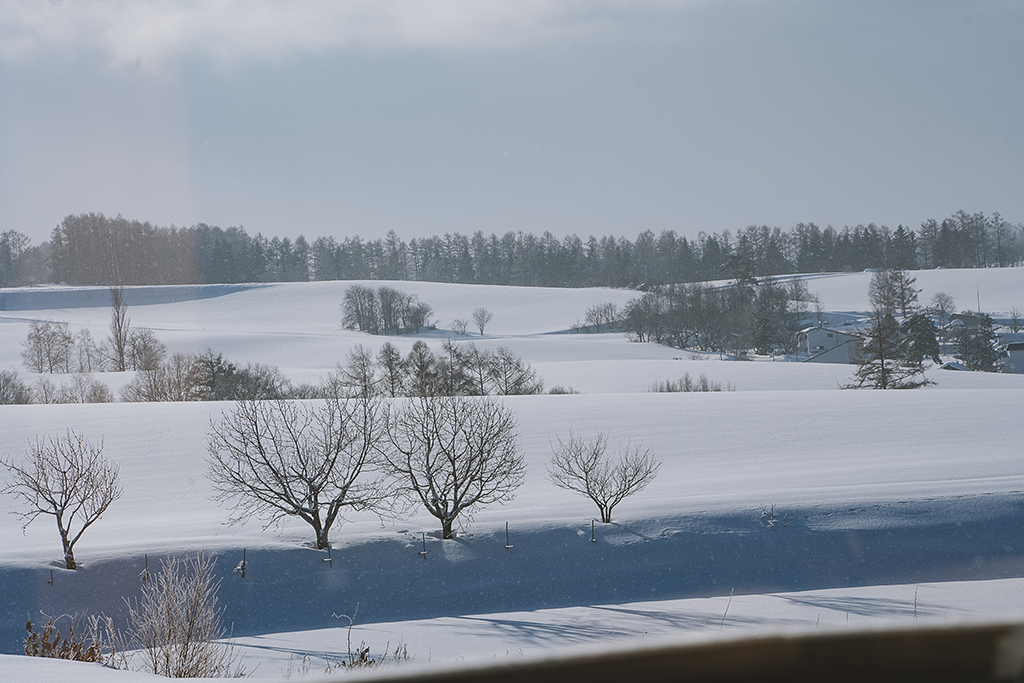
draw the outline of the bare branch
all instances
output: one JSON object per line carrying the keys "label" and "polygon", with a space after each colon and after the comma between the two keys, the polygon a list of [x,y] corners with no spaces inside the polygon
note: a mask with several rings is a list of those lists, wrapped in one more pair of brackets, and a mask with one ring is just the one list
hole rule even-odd
{"label": "bare branch", "polygon": [[24,504],[24,510],[18,514],[26,527],[41,514],[54,515],[63,546],[65,563],[68,569],[77,569],[73,551],[74,546],[86,529],[93,524],[122,493],[118,478],[118,467],[102,457],[103,444],[92,445],[81,435],[69,430],[64,437],[37,438],[35,443],[30,443],[26,461],[22,466],[12,462],[0,461],[11,473],[11,481],[1,491],[15,496]]}
{"label": "bare branch", "polygon": [[472,320],[482,336],[487,325],[493,318],[493,314],[487,309],[483,307],[476,307],[472,313]]}
{"label": "bare branch", "polygon": [[460,515],[468,519],[476,507],[511,501],[524,478],[525,464],[517,446],[517,426],[512,413],[497,401],[448,396],[432,398],[424,397],[412,400],[402,409],[388,414],[387,431],[391,448],[384,453],[392,473],[399,479],[398,486],[411,498],[422,504],[429,513],[441,521],[443,538],[453,538],[452,524]]}
{"label": "bare branch", "polygon": [[620,456],[616,462],[610,462],[605,456],[608,441],[607,434],[599,432],[591,439],[580,437],[571,432],[565,442],[558,436],[558,447],[554,448],[548,472],[549,479],[558,487],[587,496],[597,505],[603,523],[611,522],[613,508],[626,498],[644,489],[655,477],[662,464],[649,449],[644,449],[639,445],[620,449]]}
{"label": "bare branch", "polygon": [[208,446],[210,474],[220,500],[232,502],[231,523],[245,522],[251,516],[263,517],[266,528],[289,516],[298,516],[314,529],[318,549],[327,548],[329,530],[343,509],[377,511],[388,507],[388,490],[383,477],[377,471],[375,456],[382,429],[381,404],[373,399],[331,397],[318,405],[283,401],[243,401],[219,422],[212,423]]}

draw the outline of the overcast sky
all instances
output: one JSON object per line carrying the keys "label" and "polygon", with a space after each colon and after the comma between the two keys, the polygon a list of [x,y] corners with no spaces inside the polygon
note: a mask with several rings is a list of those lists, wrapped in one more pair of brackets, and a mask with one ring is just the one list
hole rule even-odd
{"label": "overcast sky", "polygon": [[250,234],[379,238],[392,228],[404,239],[447,232],[540,232],[635,236],[643,230],[673,229],[686,236],[759,224],[788,228],[796,223],[918,225],[958,210],[1000,212],[1013,223],[1024,221],[1024,5],[1020,0],[955,2],[694,0],[677,2],[590,0],[355,0],[348,2],[8,2],[0,0],[0,230],[20,230],[39,243],[68,213],[99,212],[166,225],[243,225]]}

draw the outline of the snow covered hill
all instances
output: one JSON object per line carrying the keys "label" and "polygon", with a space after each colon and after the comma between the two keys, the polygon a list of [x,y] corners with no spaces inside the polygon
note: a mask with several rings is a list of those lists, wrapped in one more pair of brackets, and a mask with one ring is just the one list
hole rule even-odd
{"label": "snow covered hill", "polygon": [[[23,533],[10,496],[0,496],[0,652],[17,653],[26,613],[120,612],[123,598],[135,595],[145,554],[152,566],[167,554],[205,550],[217,556],[227,616],[261,677],[280,678],[306,654],[340,653],[345,637],[335,616],[359,608],[357,636],[378,650],[404,637],[416,662],[441,662],[627,638],[709,635],[702,628],[730,611],[724,630],[813,627],[816,618],[840,628],[844,613],[859,625],[904,619],[920,584],[922,620],[1017,616],[1024,568],[1024,470],[1021,463],[1020,405],[1024,404],[1024,376],[930,372],[937,386],[910,392],[839,391],[852,373],[850,366],[759,361],[734,362],[650,344],[631,344],[618,334],[570,334],[570,328],[597,302],[625,303],[637,293],[602,289],[566,290],[390,282],[433,306],[439,329],[419,337],[374,337],[340,329],[339,303],[349,282],[128,289],[131,324],[153,328],[171,352],[215,349],[234,361],[273,363],[295,382],[316,381],[342,362],[356,343],[374,350],[386,339],[406,353],[420,337],[437,349],[452,321],[483,305],[495,314],[485,334],[457,338],[490,347],[508,346],[534,366],[548,386],[571,386],[582,394],[504,398],[516,417],[528,474],[511,504],[483,509],[449,541],[438,540],[436,520],[420,511],[396,520],[354,515],[335,531],[331,565],[312,546],[310,529],[295,521],[264,531],[258,521],[230,528],[204,473],[208,429],[231,405],[198,403],[0,406],[0,456],[19,459],[31,438],[73,429],[103,443],[105,454],[120,464],[125,493],[75,548],[82,567],[76,574],[59,568],[60,544],[51,519],[39,519]],[[596,524],[591,543],[592,503],[553,486],[545,473],[553,442],[570,432],[608,431],[612,444],[642,442],[665,460],[659,476],[646,491],[620,504],[613,525]],[[110,312],[104,289],[51,287],[0,291],[0,369],[16,368],[28,380],[19,356],[31,319],[61,320],[104,337]],[[925,302],[938,290],[953,295],[961,309],[981,305],[1001,317],[1024,302],[1024,269],[915,272]],[[804,276],[829,311],[864,312],[869,273]],[[737,392],[654,395],[649,386],[686,373],[735,384]],[[245,547],[251,570],[244,581],[231,571]],[[20,658],[2,657],[0,672],[26,671]],[[97,377],[117,388],[131,373],[101,373]],[[505,522],[513,548],[505,549]]]}

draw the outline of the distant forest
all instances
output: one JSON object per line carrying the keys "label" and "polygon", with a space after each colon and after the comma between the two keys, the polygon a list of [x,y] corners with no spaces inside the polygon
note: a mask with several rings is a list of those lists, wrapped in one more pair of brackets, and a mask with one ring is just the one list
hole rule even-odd
{"label": "distant forest", "polygon": [[248,235],[242,227],[221,228],[202,224],[183,228],[155,226],[149,223],[92,213],[68,216],[54,229],[49,241],[33,247],[26,236],[15,231],[0,232],[0,287],[59,281],[79,285],[191,284],[364,279],[566,287],[634,287],[732,278],[738,273],[765,276],[791,273],[858,271],[868,268],[971,268],[1021,265],[1024,261],[1024,225],[1007,223],[999,214],[959,212],[945,219],[924,221],[916,231],[901,225],[894,229],[873,224],[836,229],[803,222],[787,230],[757,226],[687,239],[672,231],[642,232],[634,239],[592,236],[584,240],[573,234],[560,240],[549,233],[451,234],[402,241],[392,230],[384,239],[364,241],[355,235],[341,239],[321,237],[310,243],[302,236],[295,239]]}

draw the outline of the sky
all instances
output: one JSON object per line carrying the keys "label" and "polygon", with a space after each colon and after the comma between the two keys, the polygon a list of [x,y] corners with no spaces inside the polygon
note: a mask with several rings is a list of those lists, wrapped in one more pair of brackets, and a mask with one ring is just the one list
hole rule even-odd
{"label": "sky", "polygon": [[1013,223],[1024,221],[1024,85],[1019,40],[1024,33],[1024,4],[1018,0],[884,2],[880,0],[632,0],[365,0],[285,3],[266,0],[195,2],[0,2],[0,230],[19,230],[39,244],[66,215],[95,211],[165,225],[243,226],[251,234],[379,238],[392,229],[403,239],[452,232],[635,235],[671,229],[686,236],[763,224],[788,228],[801,221],[839,227],[870,222],[911,226],[961,210],[998,212]]}

